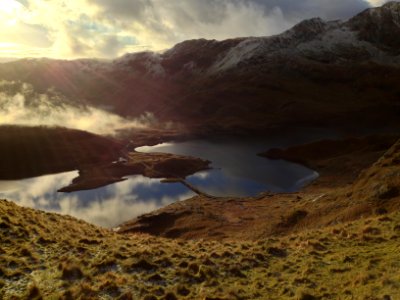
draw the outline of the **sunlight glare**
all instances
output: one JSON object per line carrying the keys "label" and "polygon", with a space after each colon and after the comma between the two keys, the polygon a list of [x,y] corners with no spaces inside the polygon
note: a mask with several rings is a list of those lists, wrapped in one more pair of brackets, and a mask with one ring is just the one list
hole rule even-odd
{"label": "sunlight glare", "polygon": [[8,26],[6,27],[14,26],[17,24],[18,20],[18,16],[21,11],[23,6],[18,2],[14,0],[0,0],[0,24],[3,26]]}
{"label": "sunlight glare", "polygon": [[6,14],[9,15],[14,15],[18,13],[22,7],[22,4],[14,0],[0,0],[0,13]]}

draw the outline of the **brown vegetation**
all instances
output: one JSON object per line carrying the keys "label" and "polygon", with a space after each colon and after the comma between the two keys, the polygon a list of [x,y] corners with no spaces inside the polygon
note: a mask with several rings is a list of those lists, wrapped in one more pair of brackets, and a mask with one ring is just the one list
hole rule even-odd
{"label": "brown vegetation", "polygon": [[[332,142],[319,142],[282,151],[282,153],[305,153],[307,149],[317,155],[305,155],[305,161],[316,168],[320,173],[320,178],[300,192],[288,194],[274,194],[264,193],[257,197],[241,198],[224,197],[215,199],[202,195],[166,207],[121,225],[120,232],[143,232],[167,237],[221,239],[248,239],[255,240],[264,237],[328,225],[357,219],[361,216],[373,215],[380,212],[385,213],[397,210],[400,206],[398,200],[400,196],[399,190],[400,184],[398,174],[400,167],[398,163],[400,155],[399,141],[387,152],[385,146],[395,141],[395,137],[387,136]],[[159,224],[158,216],[172,221],[167,224]],[[366,167],[365,171],[361,172]]]}
{"label": "brown vegetation", "polygon": [[376,216],[349,223],[343,223],[315,230],[303,230],[299,233],[277,238],[260,238],[255,241],[245,241],[238,239],[218,241],[167,239],[140,234],[122,235],[86,223],[70,217],[23,208],[4,200],[0,200],[0,298],[5,300],[14,299],[215,299],[365,299],[372,295],[380,299],[397,299],[400,295],[399,253],[397,249],[399,245],[400,212]]}
{"label": "brown vegetation", "polygon": [[319,179],[313,184],[313,188],[317,185],[324,187],[339,187],[353,182],[357,177],[362,169],[367,168],[382,156],[400,137],[399,135],[373,135],[364,137],[352,138],[348,138],[337,140],[321,140],[307,144],[290,147],[286,149],[281,149],[273,148],[259,155],[272,159],[281,159],[290,161],[301,164],[318,171],[321,175]]}
{"label": "brown vegetation", "polygon": [[[91,225],[74,218],[20,207],[11,202],[0,199],[0,299],[11,299],[199,299],[367,299],[372,295],[382,299],[395,299],[400,296],[398,255],[400,221],[399,204],[400,140],[387,151],[382,151],[380,139],[366,139],[378,143],[354,152],[352,147],[337,157],[362,157],[369,159],[378,154],[382,157],[358,175],[352,184],[340,187],[320,184],[315,184],[298,193],[278,195],[263,194],[255,198],[208,198],[204,195],[171,205],[157,212],[144,216],[122,226],[118,233]],[[311,156],[309,162],[327,159],[322,152],[319,157]],[[157,160],[158,154],[154,154],[152,160]],[[321,168],[321,179],[325,173]],[[355,159],[355,166],[361,165]],[[144,157],[136,157],[142,162]]]}

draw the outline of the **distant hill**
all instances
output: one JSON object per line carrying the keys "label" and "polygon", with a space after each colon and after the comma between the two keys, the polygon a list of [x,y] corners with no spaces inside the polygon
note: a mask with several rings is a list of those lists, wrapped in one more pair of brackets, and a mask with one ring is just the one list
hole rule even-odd
{"label": "distant hill", "polygon": [[221,41],[200,39],[182,42],[164,53],[145,52],[128,54],[112,61],[103,61],[87,59],[71,61],[44,59],[26,59],[0,64],[0,80],[17,80],[30,83],[40,92],[52,87],[69,98],[109,109],[123,116],[138,116],[147,111],[153,112],[160,120],[180,122],[195,130],[236,132],[259,131],[282,126],[364,127],[397,126],[400,115],[400,42],[396,37],[400,35],[400,2],[389,2],[381,7],[368,9],[346,21],[327,21],[317,18],[303,21],[282,34],[269,37],[248,37]]}
{"label": "distant hill", "polygon": [[82,131],[58,127],[35,127],[13,126],[0,126],[0,180],[7,180],[25,178],[37,176],[45,174],[62,172],[76,170],[88,164],[93,164],[105,162],[109,162],[118,157],[120,149],[124,146],[113,139],[103,137]]}

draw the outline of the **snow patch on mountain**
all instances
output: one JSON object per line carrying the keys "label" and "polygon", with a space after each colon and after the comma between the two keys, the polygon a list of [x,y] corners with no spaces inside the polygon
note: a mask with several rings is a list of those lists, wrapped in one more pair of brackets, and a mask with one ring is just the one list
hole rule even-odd
{"label": "snow patch on mountain", "polygon": [[382,21],[389,13],[391,17],[393,22],[399,27],[400,27],[400,3],[398,2],[393,1],[387,3],[381,7],[373,8],[369,9],[367,12],[377,20],[381,20]]}
{"label": "snow patch on mountain", "polygon": [[256,58],[257,64],[262,63],[273,63],[285,57],[296,58],[302,59],[303,58],[326,63],[344,63],[348,61],[356,62],[367,61],[386,64],[399,63],[400,59],[399,53],[394,53],[382,48],[380,44],[362,37],[359,30],[353,27],[352,22],[358,21],[369,22],[369,18],[364,16],[370,14],[386,18],[380,21],[384,24],[387,19],[389,7],[390,20],[396,20],[396,24],[400,22],[400,2],[386,4],[383,8],[372,9],[365,11],[347,22],[339,21],[334,21],[326,22],[319,18],[312,19],[303,21],[292,28],[279,35],[269,37],[251,38],[245,39],[231,49],[225,54],[221,54],[213,65],[209,70],[209,73],[214,74],[234,68],[240,65],[251,64],[251,59]]}
{"label": "snow patch on mountain", "polygon": [[328,31],[318,39],[317,39],[297,45],[296,49],[302,53],[308,52],[317,53],[315,52],[327,51],[339,54],[346,49],[350,51],[356,49],[363,50],[367,52],[371,56],[377,55],[380,51],[370,43],[364,41],[360,41],[357,37],[357,33],[353,31],[346,27],[340,27],[342,28],[337,28]]}
{"label": "snow patch on mountain", "polygon": [[129,53],[113,61],[113,65],[118,68],[121,68],[129,72],[133,71],[134,72],[140,72],[153,77],[162,77],[166,75],[165,69],[161,66],[162,58],[159,53],[149,52],[142,52],[138,53]]}
{"label": "snow patch on mountain", "polygon": [[223,58],[215,63],[210,69],[211,72],[217,72],[226,70],[235,66],[240,62],[250,58],[255,54],[257,48],[259,48],[262,42],[262,38],[248,38],[241,42],[236,46],[231,49]]}

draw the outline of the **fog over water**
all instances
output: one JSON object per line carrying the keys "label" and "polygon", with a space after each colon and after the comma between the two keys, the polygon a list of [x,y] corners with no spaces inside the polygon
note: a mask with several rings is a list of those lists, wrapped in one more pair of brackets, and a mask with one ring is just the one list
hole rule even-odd
{"label": "fog over water", "polygon": [[[285,134],[260,140],[239,139],[235,140],[214,139],[161,144],[151,147],[139,147],[137,151],[150,152],[163,152],[194,156],[212,161],[213,169],[197,173],[187,177],[187,181],[202,191],[215,196],[231,196],[235,197],[254,196],[266,191],[279,193],[296,191],[318,177],[318,173],[302,166],[285,161],[273,161],[256,155],[273,147],[284,147],[328,136],[326,132],[314,132],[306,129],[307,135]],[[159,179],[150,179],[143,176],[131,176],[125,181],[92,190],[69,193],[58,193],[57,190],[70,184],[73,178],[78,177],[77,171],[13,181],[0,181],[0,197],[14,201],[20,205],[37,209],[71,215],[89,222],[106,227],[112,227],[140,215],[160,208],[174,202],[192,197],[194,193],[180,183],[161,183]],[[152,113],[146,113],[140,118],[128,120],[109,112],[73,101],[52,88],[40,94],[30,85],[22,82],[0,81],[0,125],[10,124],[29,125],[54,125],[80,129],[102,134],[111,134],[120,129],[148,127],[158,123]]]}
{"label": "fog over water", "polygon": [[32,85],[23,82],[7,81],[0,81],[0,125],[20,125],[35,126],[39,125],[56,126],[60,126],[88,131],[99,134],[113,134],[116,130],[136,128],[144,128],[156,124],[157,120],[152,113],[148,112],[137,118],[127,119],[107,111],[88,105],[72,101],[60,93],[53,89],[49,89],[44,93],[39,93],[35,91]]}

